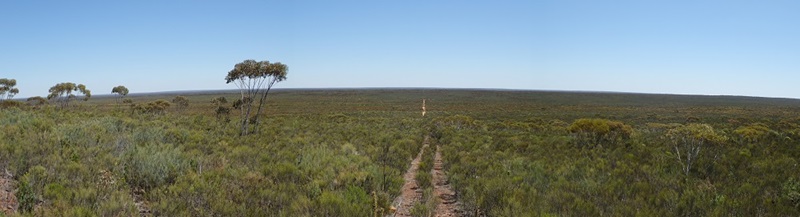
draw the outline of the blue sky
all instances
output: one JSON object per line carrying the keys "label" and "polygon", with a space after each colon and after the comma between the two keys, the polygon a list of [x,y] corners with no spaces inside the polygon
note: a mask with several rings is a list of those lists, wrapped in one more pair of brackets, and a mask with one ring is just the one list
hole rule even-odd
{"label": "blue sky", "polygon": [[739,95],[800,98],[800,3],[793,1],[569,1],[237,1],[1,1],[0,9],[0,77],[17,79],[21,97],[47,95],[47,89],[57,83],[68,81],[85,84],[96,94],[110,93],[112,87],[125,84],[133,93],[176,90],[236,89],[224,83],[224,75],[237,63],[246,59],[278,61],[290,66],[288,80],[276,86],[290,88],[345,87],[440,87],[607,91],[688,94]]}

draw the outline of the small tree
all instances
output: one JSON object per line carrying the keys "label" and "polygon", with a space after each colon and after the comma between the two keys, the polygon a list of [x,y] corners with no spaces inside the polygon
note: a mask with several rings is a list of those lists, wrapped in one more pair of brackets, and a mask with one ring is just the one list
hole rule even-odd
{"label": "small tree", "polygon": [[19,89],[15,87],[17,83],[15,79],[0,78],[0,102],[4,99],[8,100],[12,98],[17,94],[19,93]]}
{"label": "small tree", "polygon": [[131,104],[131,109],[132,107],[133,112],[137,112],[141,114],[164,114],[167,109],[171,106],[171,103],[165,100],[161,99],[158,100],[149,102],[145,104]]}
{"label": "small tree", "polygon": [[121,99],[125,97],[129,92],[129,91],[125,86],[119,85],[119,86],[112,88],[112,94],[117,94],[118,96],[117,102],[119,103],[119,99]]}
{"label": "small tree", "polygon": [[723,144],[727,139],[727,138],[717,133],[710,125],[693,123],[672,129],[667,132],[667,136],[672,142],[672,144],[676,161],[680,164],[683,172],[688,177],[690,171],[701,155],[701,151],[712,146]]}
{"label": "small tree", "polygon": [[219,97],[212,99],[211,103],[216,107],[215,112],[217,119],[219,119],[224,116],[226,118],[226,122],[228,120],[228,116],[230,112],[230,108],[225,106],[228,102],[226,98],[224,97]]}
{"label": "small tree", "polygon": [[[285,80],[288,68],[285,64],[279,63],[271,63],[267,61],[244,60],[243,62],[236,64],[226,77],[226,83],[234,83],[240,89],[242,106],[240,105],[242,122],[241,129],[241,135],[246,135],[250,132],[249,125],[252,119],[257,131],[259,122],[259,117],[268,94],[275,83]],[[251,117],[251,114],[254,100],[251,99],[259,99],[258,107],[255,116]]]}
{"label": "small tree", "polygon": [[43,105],[47,104],[47,100],[44,98],[40,96],[34,96],[36,97],[31,97],[27,99],[27,104],[36,108],[38,108]]}
{"label": "small tree", "polygon": [[221,106],[229,102],[227,101],[226,97],[219,97],[212,99],[211,103],[216,106]]}
{"label": "small tree", "polygon": [[188,107],[189,105],[189,103],[188,98],[179,95],[172,99],[174,100],[170,101],[178,106],[177,107],[181,110],[182,110]]}
{"label": "small tree", "polygon": [[72,92],[81,92],[84,96],[83,101],[87,101],[91,96],[91,91],[87,89],[85,85],[81,84],[77,84],[70,82],[65,82],[57,84],[49,89],[50,93],[47,98],[50,99],[55,99],[61,102],[61,106],[64,107],[68,106],[69,102],[73,99],[78,98]]}

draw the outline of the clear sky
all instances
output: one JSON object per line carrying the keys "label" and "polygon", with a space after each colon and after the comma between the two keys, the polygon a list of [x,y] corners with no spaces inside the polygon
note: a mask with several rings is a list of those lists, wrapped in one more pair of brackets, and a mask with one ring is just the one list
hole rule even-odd
{"label": "clear sky", "polygon": [[225,85],[224,77],[234,64],[246,59],[278,61],[289,65],[288,80],[276,86],[292,88],[343,87],[440,87],[607,91],[656,93],[740,95],[800,98],[800,1],[700,1],[692,0],[572,1],[568,0],[484,1],[461,0],[405,1],[378,0],[350,1],[149,1],[0,1],[0,78],[16,78],[21,92],[18,97],[45,96],[49,87],[60,82],[84,83],[95,94],[109,93],[115,85],[126,85],[133,93],[176,90],[234,89],[234,85]]}

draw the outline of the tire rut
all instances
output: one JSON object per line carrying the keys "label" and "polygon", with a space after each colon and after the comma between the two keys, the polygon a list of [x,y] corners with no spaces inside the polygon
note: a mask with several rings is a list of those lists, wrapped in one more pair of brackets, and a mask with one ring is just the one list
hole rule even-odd
{"label": "tire rut", "polygon": [[412,162],[411,165],[403,177],[404,179],[404,184],[401,189],[401,195],[396,198],[392,204],[396,210],[393,216],[400,217],[408,217],[412,216],[410,212],[412,207],[414,203],[422,199],[422,189],[420,189],[418,184],[415,178],[418,171],[419,166],[422,156],[429,145],[428,139],[427,135],[424,140],[423,145],[420,151],[416,157]]}
{"label": "tire rut", "polygon": [[437,145],[434,157],[434,163],[432,171],[432,180],[434,188],[434,195],[437,199],[437,204],[433,215],[437,217],[441,216],[443,217],[456,216],[463,216],[463,214],[459,208],[460,204],[457,200],[457,195],[452,189],[447,178],[446,172],[444,171],[442,158],[439,145]]}

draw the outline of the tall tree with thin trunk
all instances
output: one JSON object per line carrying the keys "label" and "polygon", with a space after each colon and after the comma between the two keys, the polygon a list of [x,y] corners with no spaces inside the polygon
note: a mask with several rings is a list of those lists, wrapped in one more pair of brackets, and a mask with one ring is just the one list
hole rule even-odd
{"label": "tall tree with thin trunk", "polygon": [[50,93],[47,98],[50,99],[54,99],[60,102],[62,107],[68,106],[69,102],[73,99],[78,98],[72,92],[81,92],[84,96],[83,101],[87,101],[91,96],[91,91],[87,89],[85,85],[81,84],[77,84],[70,82],[65,82],[61,83],[55,85],[49,89]]}
{"label": "tall tree with thin trunk", "polygon": [[0,102],[4,99],[8,100],[12,98],[17,94],[19,93],[19,89],[15,87],[17,83],[15,79],[0,78]]}
{"label": "tall tree with thin trunk", "polygon": [[117,103],[119,103],[119,100],[125,97],[129,92],[129,91],[125,86],[119,85],[119,86],[112,88],[112,94],[118,94]]}
{"label": "tall tree with thin trunk", "polygon": [[288,70],[288,66],[279,62],[268,64],[265,69],[267,87],[264,91],[261,97],[258,108],[257,113],[255,117],[255,131],[258,132],[258,128],[260,125],[259,118],[262,111],[263,106],[269,92],[274,85],[275,84],[286,79],[286,75]]}
{"label": "tall tree with thin trunk", "polygon": [[[242,121],[241,128],[241,135],[245,135],[249,134],[251,121],[256,127],[256,131],[259,121],[259,117],[268,94],[272,87],[278,82],[285,80],[288,69],[286,65],[278,62],[274,63],[267,61],[244,60],[243,62],[236,64],[226,77],[226,83],[234,83],[240,89],[241,97],[240,101],[241,105],[238,107],[241,111],[241,117]],[[259,99],[258,106],[255,116],[252,116],[253,106],[254,99]]]}

